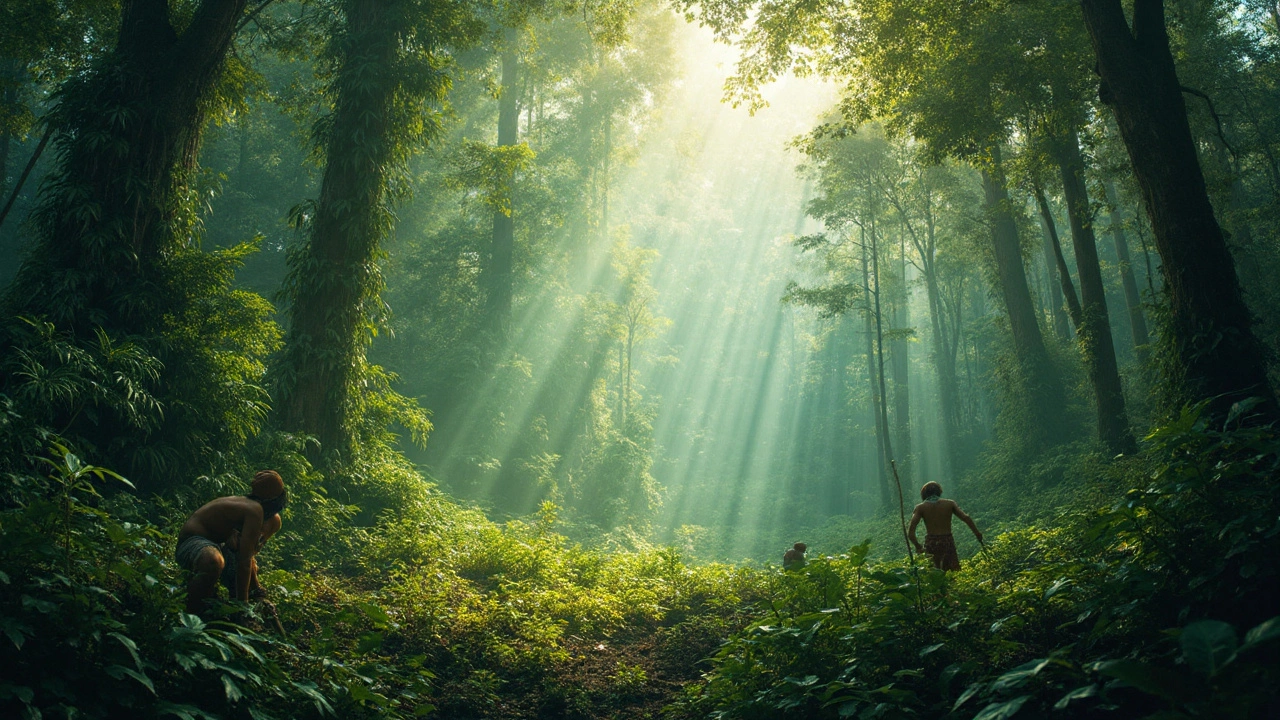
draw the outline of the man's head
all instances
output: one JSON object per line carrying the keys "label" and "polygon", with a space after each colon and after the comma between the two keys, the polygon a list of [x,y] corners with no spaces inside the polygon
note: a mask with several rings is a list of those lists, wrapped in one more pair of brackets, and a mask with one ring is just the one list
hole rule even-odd
{"label": "man's head", "polygon": [[932,497],[941,497],[942,493],[942,489],[939,483],[931,481],[925,484],[921,489],[920,495],[922,500],[926,500]]}
{"label": "man's head", "polygon": [[256,473],[252,481],[250,498],[259,502],[263,507],[263,516],[265,520],[279,514],[285,506],[287,499],[283,481],[279,473],[273,470],[263,470]]}
{"label": "man's head", "polygon": [[793,549],[801,553],[807,552],[807,545],[802,542],[797,542],[793,545]]}

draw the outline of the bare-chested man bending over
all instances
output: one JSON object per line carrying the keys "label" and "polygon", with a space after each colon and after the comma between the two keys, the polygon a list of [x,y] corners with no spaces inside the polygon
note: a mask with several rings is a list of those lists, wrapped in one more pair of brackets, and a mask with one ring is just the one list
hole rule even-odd
{"label": "bare-chested man bending over", "polygon": [[[921,490],[922,503],[916,506],[908,528],[908,533],[918,552],[927,553],[931,556],[934,567],[946,571],[960,571],[960,564],[951,528],[951,519],[954,514],[969,527],[981,543],[983,536],[971,518],[961,510],[955,502],[941,497],[942,489],[937,482],[928,482]],[[923,548],[916,537],[916,528],[922,517],[925,523],[927,533]]]}
{"label": "bare-chested man bending over", "polygon": [[192,572],[192,577],[188,585],[187,612],[198,613],[205,609],[205,602],[215,596],[218,581],[226,562],[219,546],[233,541],[237,545],[234,599],[246,602],[256,574],[254,558],[261,546],[264,536],[279,528],[278,516],[288,500],[280,474],[271,470],[262,470],[253,477],[251,495],[222,497],[205,504],[189,517],[179,532],[176,558],[180,566]]}

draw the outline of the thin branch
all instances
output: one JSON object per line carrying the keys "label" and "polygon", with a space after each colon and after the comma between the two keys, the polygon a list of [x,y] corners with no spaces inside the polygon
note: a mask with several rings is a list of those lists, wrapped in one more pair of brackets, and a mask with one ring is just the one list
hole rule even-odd
{"label": "thin branch", "polygon": [[1231,154],[1233,159],[1238,165],[1238,155],[1226,138],[1223,129],[1223,125],[1220,117],[1210,97],[1204,92],[1185,86],[1179,86],[1182,92],[1201,98],[1205,101],[1208,110],[1215,123],[1218,137],[1225,147]]}

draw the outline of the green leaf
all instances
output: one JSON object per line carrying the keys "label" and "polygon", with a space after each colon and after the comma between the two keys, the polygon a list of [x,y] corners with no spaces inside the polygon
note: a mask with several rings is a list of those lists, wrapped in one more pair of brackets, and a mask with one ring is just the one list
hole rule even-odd
{"label": "green leaf", "polygon": [[432,704],[426,703],[416,706],[413,713],[414,717],[424,717],[436,711],[436,707]]}
{"label": "green leaf", "polygon": [[922,657],[930,654],[936,651],[944,646],[945,642],[932,645],[926,647],[921,649],[918,654]]}
{"label": "green leaf", "polygon": [[856,567],[860,567],[864,564],[869,552],[871,545],[871,541],[869,538],[864,540],[861,544],[853,546],[848,553],[850,563]]}
{"label": "green leaf", "polygon": [[359,607],[364,614],[378,626],[388,626],[394,623],[385,610],[376,604],[367,603],[360,603]]}
{"label": "green leaf", "polygon": [[82,462],[75,454],[67,452],[64,457],[64,461],[67,468],[72,474],[79,472],[82,467]]}
{"label": "green leaf", "polygon": [[230,676],[223,674],[221,679],[225,694],[229,702],[235,703],[243,698],[243,694],[239,687]]}
{"label": "green leaf", "polygon": [[1195,678],[1185,673],[1129,660],[1118,660],[1099,663],[1093,667],[1100,673],[1120,680],[1144,692],[1177,702],[1189,702],[1195,699],[1201,686]]}
{"label": "green leaf", "polygon": [[1024,695],[1005,702],[990,704],[975,716],[974,720],[1005,720],[1015,715],[1026,701],[1032,697],[1029,695]]}
{"label": "green leaf", "polygon": [[361,654],[368,653],[379,648],[383,641],[383,637],[382,633],[374,632],[366,632],[360,636],[356,651]]}
{"label": "green leaf", "polygon": [[0,619],[0,628],[4,633],[13,643],[18,650],[21,650],[28,634],[30,634],[30,628],[8,617]]}
{"label": "green leaf", "polygon": [[189,705],[180,705],[161,700],[157,702],[155,706],[159,716],[162,717],[169,715],[173,715],[177,717],[181,720],[216,720],[216,716],[208,713],[195,706]]}
{"label": "green leaf", "polygon": [[1038,674],[1041,670],[1053,662],[1049,659],[1036,659],[1023,664],[1012,670],[1005,673],[992,683],[992,690],[1004,691],[1019,687],[1030,678]]}
{"label": "green leaf", "polygon": [[956,701],[952,708],[953,712],[979,692],[980,692],[983,687],[983,683],[976,683],[969,686]]}
{"label": "green leaf", "polygon": [[1237,640],[1235,630],[1230,624],[1215,620],[1203,620],[1188,625],[1182,632],[1180,642],[1184,659],[1192,669],[1202,674],[1212,676],[1230,660],[1237,647]]}
{"label": "green leaf", "polygon": [[1274,639],[1280,636],[1280,616],[1276,616],[1266,621],[1249,630],[1244,639],[1244,643],[1238,651],[1243,652],[1256,646]]}
{"label": "green leaf", "polygon": [[128,650],[132,657],[136,666],[139,671],[143,669],[142,661],[138,653],[136,643],[128,637],[116,632],[112,632],[107,635],[116,639]]}
{"label": "green leaf", "polygon": [[110,676],[117,679],[127,676],[135,680],[144,686],[154,695],[156,692],[153,684],[150,678],[143,673],[136,670],[119,665],[110,665],[104,671]]}
{"label": "green leaf", "polygon": [[1065,695],[1054,705],[1054,710],[1065,710],[1072,701],[1096,696],[1098,689],[1098,684],[1092,684],[1072,690]]}

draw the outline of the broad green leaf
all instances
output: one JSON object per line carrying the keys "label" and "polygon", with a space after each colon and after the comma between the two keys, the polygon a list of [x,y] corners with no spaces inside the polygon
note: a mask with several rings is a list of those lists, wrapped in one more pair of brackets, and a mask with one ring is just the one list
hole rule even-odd
{"label": "broad green leaf", "polygon": [[1188,625],[1181,634],[1180,643],[1183,653],[1183,658],[1192,669],[1204,675],[1213,675],[1229,661],[1237,647],[1237,640],[1234,628],[1227,623],[1215,620],[1203,620]]}
{"label": "broad green leaf", "polygon": [[225,674],[221,676],[221,681],[228,701],[234,704],[243,698],[243,694],[237,683],[229,676]]}
{"label": "broad green leaf", "polygon": [[1054,710],[1065,710],[1072,701],[1096,696],[1098,689],[1098,684],[1092,684],[1072,690],[1065,695],[1054,705]]}
{"label": "broad green leaf", "polygon": [[1188,702],[1195,699],[1201,686],[1194,677],[1182,672],[1150,665],[1130,660],[1117,660],[1100,663],[1094,667],[1100,673],[1120,680],[1144,692],[1177,702]]}
{"label": "broad green leaf", "polygon": [[1240,652],[1258,645],[1280,637],[1280,616],[1276,616],[1266,621],[1249,630],[1245,637],[1244,642],[1240,649]]}
{"label": "broad green leaf", "polygon": [[1003,674],[992,684],[992,690],[1005,691],[1022,685],[1028,679],[1038,674],[1041,670],[1052,662],[1050,659],[1036,659],[1023,664],[1014,669]]}
{"label": "broad green leaf", "polygon": [[1008,701],[990,704],[975,716],[974,720],[1007,720],[1015,715],[1026,701],[1032,697],[1029,695],[1023,695]]}

